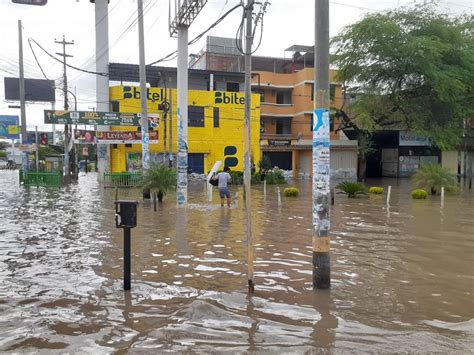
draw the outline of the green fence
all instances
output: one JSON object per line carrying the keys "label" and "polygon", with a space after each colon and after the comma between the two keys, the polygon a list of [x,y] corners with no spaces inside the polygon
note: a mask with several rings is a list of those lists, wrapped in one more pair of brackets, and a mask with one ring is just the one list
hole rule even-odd
{"label": "green fence", "polygon": [[60,187],[62,183],[62,172],[25,172],[21,170],[19,172],[20,185],[29,186],[35,186],[56,187]]}
{"label": "green fence", "polygon": [[142,172],[124,172],[120,173],[104,173],[104,177],[103,182],[105,188],[114,187],[134,187],[138,186],[142,176]]}

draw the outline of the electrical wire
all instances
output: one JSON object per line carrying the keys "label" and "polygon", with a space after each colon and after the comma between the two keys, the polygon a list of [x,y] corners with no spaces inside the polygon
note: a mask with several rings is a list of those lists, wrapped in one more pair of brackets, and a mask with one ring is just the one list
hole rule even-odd
{"label": "electrical wire", "polygon": [[[194,44],[198,41],[208,32],[215,27],[220,23],[231,13],[235,10],[243,5],[244,4],[240,3],[229,10],[211,25],[204,31],[202,32],[190,41],[189,40],[188,45],[190,45]],[[170,53],[164,57],[153,62],[147,65],[150,66],[165,61],[170,61],[177,57],[169,58],[176,54],[177,56],[177,50]]]}
{"label": "electrical wire", "polygon": [[34,43],[49,56],[56,61],[57,61],[73,69],[86,73],[104,76],[109,76],[109,74],[105,73],[96,72],[83,69],[76,67],[67,63],[51,54],[45,49],[35,40],[33,38],[29,38],[28,41],[30,41],[30,40]]}

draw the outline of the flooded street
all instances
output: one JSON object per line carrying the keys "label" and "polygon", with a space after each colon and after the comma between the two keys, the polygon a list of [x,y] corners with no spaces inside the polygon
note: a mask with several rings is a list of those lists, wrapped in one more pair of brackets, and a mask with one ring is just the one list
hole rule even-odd
{"label": "flooded street", "polygon": [[[139,204],[138,227],[132,230],[132,291],[125,293],[122,288],[123,231],[115,228],[114,190],[101,188],[94,173],[80,177],[79,183],[62,189],[26,188],[18,186],[18,172],[0,172],[0,351],[39,351],[105,353],[117,351],[224,351],[280,350],[298,352],[323,348],[335,352],[351,351],[392,352],[471,352],[474,346],[474,191],[466,191],[456,196],[447,195],[442,210],[439,196],[421,200],[411,200],[409,180],[378,180],[372,184],[392,187],[391,207],[387,210],[384,196],[370,196],[353,199],[338,194],[331,214],[332,286],[330,291],[314,291],[312,286],[311,237],[311,185],[309,181],[298,182],[300,198],[282,198],[282,207],[278,209],[275,186],[268,186],[266,199],[261,186],[254,187],[252,197],[256,292],[252,297],[247,294],[247,261],[242,188],[231,187],[232,194],[238,193],[232,208],[220,208],[216,192],[213,204],[206,202],[204,183],[194,182],[190,188],[188,208],[177,210],[174,195],[167,195],[156,213],[149,201]],[[119,190],[119,199],[142,199],[139,189]]]}

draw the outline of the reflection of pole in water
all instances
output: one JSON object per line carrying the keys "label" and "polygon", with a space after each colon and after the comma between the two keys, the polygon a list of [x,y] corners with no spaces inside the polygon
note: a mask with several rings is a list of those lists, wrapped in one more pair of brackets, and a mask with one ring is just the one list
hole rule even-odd
{"label": "reflection of pole in water", "polygon": [[250,328],[248,328],[248,351],[256,351],[257,349],[255,345],[255,336],[258,331],[258,323],[259,325],[258,318],[255,316],[254,311],[254,305],[252,301],[252,296],[248,294],[247,299],[247,306],[246,313],[247,317],[251,319],[252,322]]}
{"label": "reflection of pole in water", "polygon": [[329,290],[323,291],[322,290],[317,293],[313,293],[313,308],[322,316],[318,322],[314,323],[312,337],[315,347],[322,348],[328,348],[334,345],[336,339],[335,336],[336,330],[338,326],[338,320],[334,314],[334,304]]}
{"label": "reflection of pole in water", "polygon": [[178,208],[176,218],[176,247],[179,255],[188,255],[188,249],[186,239],[187,214],[187,209]]}

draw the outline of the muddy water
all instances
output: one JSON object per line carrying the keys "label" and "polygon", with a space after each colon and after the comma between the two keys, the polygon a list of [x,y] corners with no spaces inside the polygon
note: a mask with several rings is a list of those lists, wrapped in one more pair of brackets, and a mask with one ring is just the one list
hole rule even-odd
{"label": "muddy water", "polygon": [[[190,208],[176,210],[173,196],[168,196],[155,214],[149,202],[139,205],[139,226],[132,231],[132,292],[122,292],[122,233],[114,227],[113,191],[101,189],[94,174],[81,176],[79,184],[62,189],[20,188],[15,172],[0,172],[0,351],[39,351],[103,353],[118,351],[223,351],[281,350],[295,352],[319,349],[330,351],[417,352],[470,352],[474,347],[473,247],[474,235],[474,192],[447,197],[442,210],[439,197],[417,202],[408,198],[409,184],[404,181],[377,180],[378,185],[393,185],[391,207],[387,210],[384,197],[364,197],[352,200],[338,194],[332,213],[332,291],[313,291],[311,281],[310,184],[300,182],[301,196],[297,199],[283,198],[283,205],[278,209],[275,188],[268,186],[266,199],[259,188],[253,190],[253,229],[255,237],[255,264],[256,294],[250,298],[246,292],[246,253],[242,191],[238,189],[232,209],[220,208],[216,198],[213,204],[206,203],[204,187],[197,182],[190,187]],[[125,190],[118,197],[126,199],[139,198],[138,190]]]}

